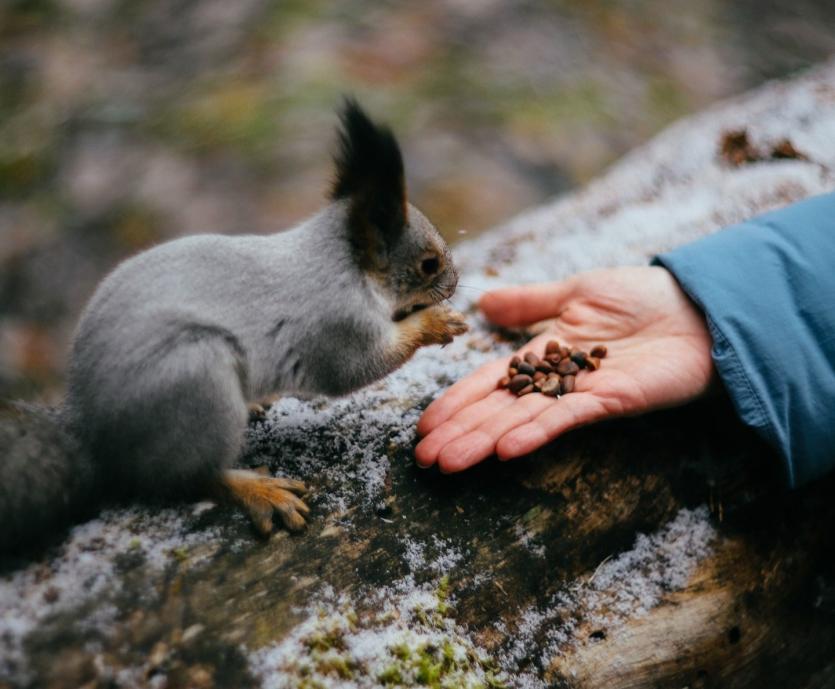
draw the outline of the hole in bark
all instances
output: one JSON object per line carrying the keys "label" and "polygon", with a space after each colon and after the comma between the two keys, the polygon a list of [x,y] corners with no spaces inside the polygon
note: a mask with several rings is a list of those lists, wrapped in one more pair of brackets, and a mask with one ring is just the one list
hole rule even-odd
{"label": "hole in bark", "polygon": [[730,644],[734,644],[738,643],[741,637],[741,631],[739,626],[733,626],[728,632],[728,639]]}
{"label": "hole in bark", "polygon": [[606,635],[605,631],[601,630],[596,630],[589,635],[589,639],[595,641],[600,641],[605,639]]}

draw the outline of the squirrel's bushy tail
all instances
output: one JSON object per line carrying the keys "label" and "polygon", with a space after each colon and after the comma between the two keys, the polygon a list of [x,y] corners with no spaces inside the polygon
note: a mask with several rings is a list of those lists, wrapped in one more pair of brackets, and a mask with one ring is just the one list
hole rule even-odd
{"label": "squirrel's bushy tail", "polygon": [[74,438],[64,427],[56,410],[24,403],[0,403],[0,551],[19,550],[43,541],[60,532],[90,506],[94,490],[94,475],[92,462]]}

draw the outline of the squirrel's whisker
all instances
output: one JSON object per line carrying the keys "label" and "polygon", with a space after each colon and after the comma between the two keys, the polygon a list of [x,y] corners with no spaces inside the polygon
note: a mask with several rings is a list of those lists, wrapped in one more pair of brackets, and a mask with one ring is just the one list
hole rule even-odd
{"label": "squirrel's whisker", "polygon": [[474,290],[483,293],[485,293],[489,291],[484,289],[472,286],[459,283],[457,288],[464,288]]}

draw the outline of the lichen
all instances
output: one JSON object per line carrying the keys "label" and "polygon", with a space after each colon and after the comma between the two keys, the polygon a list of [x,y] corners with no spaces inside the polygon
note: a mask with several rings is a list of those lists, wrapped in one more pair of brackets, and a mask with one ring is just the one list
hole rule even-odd
{"label": "lichen", "polygon": [[252,657],[252,671],[261,678],[265,689],[291,689],[320,686],[328,689],[367,688],[382,686],[425,687],[432,689],[505,689],[507,685],[494,660],[477,647],[467,634],[450,616],[452,608],[449,578],[443,576],[434,587],[416,587],[410,579],[391,589],[376,592],[378,600],[385,601],[387,611],[359,610],[344,599],[334,602],[324,602],[281,643],[256,652]]}

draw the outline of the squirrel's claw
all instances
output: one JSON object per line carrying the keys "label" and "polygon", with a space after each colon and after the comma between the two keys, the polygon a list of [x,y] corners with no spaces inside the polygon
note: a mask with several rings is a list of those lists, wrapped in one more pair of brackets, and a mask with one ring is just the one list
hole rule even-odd
{"label": "squirrel's claw", "polygon": [[465,333],[470,329],[466,322],[464,315],[457,311],[449,311],[446,324],[447,326],[447,331],[452,338]]}
{"label": "squirrel's claw", "polygon": [[262,404],[255,402],[257,403],[251,403],[247,406],[248,414],[248,422],[251,424],[257,422],[261,422],[265,420],[267,415],[267,410]]}
{"label": "squirrel's claw", "polygon": [[443,345],[451,343],[455,337],[467,332],[468,328],[463,315],[445,305],[436,305],[416,313],[419,319],[416,338],[418,346],[423,346],[437,344]]}
{"label": "squirrel's claw", "polygon": [[267,477],[248,470],[229,470],[224,473],[223,483],[231,496],[248,514],[258,532],[263,536],[268,536],[272,531],[274,513],[278,513],[287,529],[291,531],[300,531],[306,526],[305,516],[309,514],[309,507],[295,494],[302,495],[307,491],[305,484],[294,479]]}
{"label": "squirrel's claw", "polygon": [[303,515],[309,514],[309,508],[300,500],[288,492],[289,500],[282,499],[271,501],[272,505],[281,518],[286,528],[291,531],[299,531],[304,529],[307,524]]}

